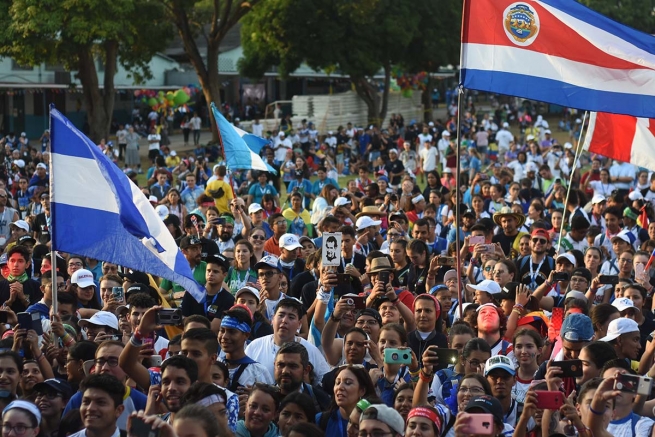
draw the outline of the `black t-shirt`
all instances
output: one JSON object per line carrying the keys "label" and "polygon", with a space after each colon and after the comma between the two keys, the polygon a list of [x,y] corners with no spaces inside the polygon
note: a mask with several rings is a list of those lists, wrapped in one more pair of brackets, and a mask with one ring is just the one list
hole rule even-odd
{"label": "black t-shirt", "polygon": [[[385,169],[391,178],[391,173],[402,173],[404,170],[404,166],[402,162],[398,159],[394,161],[390,161],[385,165]],[[394,176],[390,181],[392,185],[399,185],[401,181],[401,176]]]}
{"label": "black t-shirt", "polygon": [[426,293],[426,281],[427,277],[428,267],[419,268],[415,265],[411,263],[407,276],[408,283],[408,287],[409,291],[414,293],[417,295],[421,294]]}
{"label": "black t-shirt", "polygon": [[211,321],[215,318],[221,319],[226,311],[230,309],[235,304],[235,298],[227,289],[221,289],[218,293],[212,296],[208,295],[206,297],[206,303],[198,303],[192,295],[188,291],[184,294],[181,305],[182,312],[185,317],[195,314],[203,315]]}
{"label": "black t-shirt", "polygon": [[51,237],[47,220],[44,213],[40,213],[35,217],[34,228],[37,233],[37,241],[41,244],[45,244],[50,241]]}
{"label": "black t-shirt", "polygon": [[[20,301],[17,298],[9,308],[16,313],[23,312],[26,310],[29,305],[36,303],[43,297],[42,293],[40,289],[40,285],[36,280],[29,279],[23,283],[23,292],[30,302],[27,306]],[[0,304],[4,304],[10,297],[9,281],[4,279],[0,281]]]}
{"label": "black t-shirt", "polygon": [[641,345],[642,346],[637,360],[640,361],[643,354],[646,348],[647,339],[652,332],[655,331],[655,318],[652,311],[642,307],[642,313],[645,319],[640,327]]}
{"label": "black t-shirt", "polygon": [[501,246],[506,256],[510,256],[510,251],[512,247],[515,240],[519,234],[509,237],[505,235],[502,231],[500,234],[494,235],[492,239],[492,243],[500,243]]}
{"label": "black t-shirt", "polygon": [[[516,262],[516,267],[518,271],[518,282],[530,286],[531,290],[533,291],[540,285],[546,281],[552,269],[554,269],[555,263],[552,257],[546,256],[541,264],[537,263],[538,264],[533,263],[530,255],[519,258]],[[531,272],[531,263],[532,265],[532,275]]]}
{"label": "black t-shirt", "polygon": [[306,271],[294,276],[293,280],[292,280],[287,293],[288,296],[296,298],[301,299],[302,290],[305,284],[315,281],[314,275],[309,271]]}

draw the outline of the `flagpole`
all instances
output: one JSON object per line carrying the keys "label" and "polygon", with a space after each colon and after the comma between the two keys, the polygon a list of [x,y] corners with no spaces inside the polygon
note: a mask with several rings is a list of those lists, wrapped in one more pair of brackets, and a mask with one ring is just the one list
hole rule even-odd
{"label": "flagpole", "polygon": [[[582,137],[585,125],[586,120],[588,115],[588,111],[585,111],[582,122],[579,136],[578,141],[576,145],[576,151],[572,167],[570,173],[569,181],[564,205],[565,213],[568,204],[569,194],[571,190],[572,182],[575,171],[582,149]],[[556,253],[559,253],[563,236],[561,228],[560,231]],[[564,221],[563,219],[562,228],[564,225]]]}
{"label": "flagpole", "polygon": [[[54,135],[52,128],[53,126],[51,120],[50,110],[48,114],[49,118],[50,140],[49,167],[49,195],[51,204],[50,209],[50,229],[49,229],[51,240],[50,261],[51,259],[51,277],[52,281],[51,285],[52,295],[52,314],[58,314],[58,303],[57,299],[58,293],[57,286],[56,251],[54,245],[54,238],[52,226],[53,221],[52,216],[53,211],[52,204],[54,200],[53,193],[54,193],[53,186],[53,152],[52,148]],[[51,110],[54,108],[54,104],[50,104],[49,109]]]}
{"label": "flagpole", "polygon": [[464,90],[461,84],[458,88],[458,97],[457,136],[456,159],[456,186],[454,203],[455,209],[456,237],[456,268],[458,288],[458,299],[459,303],[458,308],[460,315],[460,319],[463,319],[463,301],[462,272],[460,248],[461,244],[460,240],[463,233],[460,227],[461,214],[460,189],[460,178],[461,164],[460,160],[461,146],[461,134],[462,102],[464,98]]}

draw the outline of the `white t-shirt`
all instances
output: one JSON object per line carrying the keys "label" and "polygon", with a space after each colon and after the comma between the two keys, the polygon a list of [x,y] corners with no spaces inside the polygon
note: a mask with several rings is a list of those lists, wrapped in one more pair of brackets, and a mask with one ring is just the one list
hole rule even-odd
{"label": "white t-shirt", "polygon": [[588,185],[594,192],[594,196],[600,195],[608,199],[616,188],[615,184],[609,183],[605,184],[598,180],[599,181],[589,181]]}
{"label": "white t-shirt", "polygon": [[[629,177],[634,179],[636,172],[636,168],[633,164],[625,163],[618,164],[615,162],[610,168],[609,170],[611,177]],[[629,182],[614,182],[615,186],[619,189],[629,190],[634,184],[634,181]]]}
{"label": "white t-shirt", "polygon": [[[276,354],[279,348],[274,342],[274,334],[273,334],[256,339],[247,346],[245,351],[247,355],[261,364],[267,369],[270,375],[274,375],[274,363]],[[330,367],[321,352],[312,344],[300,337],[296,337],[296,342],[300,343],[306,348],[309,355],[309,362],[312,363],[316,377],[316,381],[321,382],[324,375],[330,371]]]}
{"label": "white t-shirt", "polygon": [[632,432],[632,414],[623,419],[615,421],[611,421],[607,429],[608,433],[616,437],[651,436],[651,430],[655,422],[651,419],[647,417],[641,417],[635,426],[635,433]]}
{"label": "white t-shirt", "polygon": [[[149,145],[148,150],[159,150],[160,146],[159,140],[160,142],[161,138],[159,134],[149,134],[147,138]],[[149,142],[153,140],[157,140],[154,142]]]}
{"label": "white t-shirt", "polygon": [[195,116],[191,118],[189,122],[190,128],[193,130],[200,130],[202,121],[200,117],[196,116]]}
{"label": "white t-shirt", "polygon": [[263,137],[263,126],[261,123],[257,124],[253,123],[251,126],[253,134],[259,136],[259,137]]}
{"label": "white t-shirt", "polygon": [[117,143],[120,144],[126,144],[127,142],[127,134],[128,134],[127,130],[123,129],[122,130],[118,130],[116,133],[117,139]]}
{"label": "white t-shirt", "polygon": [[[247,365],[237,381],[242,386],[252,386],[256,382],[260,382],[273,385],[275,382],[272,376],[266,368],[261,363],[252,363]],[[234,375],[239,368],[239,366],[229,370],[229,376],[231,382]]]}
{"label": "white t-shirt", "polygon": [[509,150],[510,142],[514,140],[514,136],[509,131],[505,129],[501,129],[496,135],[496,139],[498,146],[499,152]]}
{"label": "white t-shirt", "polygon": [[425,172],[428,172],[436,169],[437,163],[437,149],[433,147],[428,148],[424,148],[420,150],[420,156],[422,160],[422,167]]}
{"label": "white t-shirt", "polygon": [[418,135],[419,143],[420,146],[424,146],[422,145],[426,142],[432,142],[433,138],[432,135],[428,134],[424,134],[422,133]]}
{"label": "white t-shirt", "polygon": [[287,150],[292,148],[292,144],[289,139],[285,138],[286,139],[279,139],[276,141],[275,160],[279,162],[283,162],[286,158]]}

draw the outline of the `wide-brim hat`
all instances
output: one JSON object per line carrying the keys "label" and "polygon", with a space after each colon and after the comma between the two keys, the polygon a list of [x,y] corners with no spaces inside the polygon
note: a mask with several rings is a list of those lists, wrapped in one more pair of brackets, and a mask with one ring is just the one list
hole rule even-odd
{"label": "wide-brim hat", "polygon": [[500,220],[504,217],[510,216],[514,217],[517,221],[517,229],[524,225],[526,219],[523,214],[516,213],[512,211],[510,207],[503,207],[500,211],[493,214],[493,220],[496,225],[501,226]]}
{"label": "wide-brim hat", "polygon": [[356,215],[356,219],[360,218],[362,216],[383,216],[387,214],[385,213],[380,211],[378,207],[376,206],[367,206],[363,207],[361,212],[360,212]]}

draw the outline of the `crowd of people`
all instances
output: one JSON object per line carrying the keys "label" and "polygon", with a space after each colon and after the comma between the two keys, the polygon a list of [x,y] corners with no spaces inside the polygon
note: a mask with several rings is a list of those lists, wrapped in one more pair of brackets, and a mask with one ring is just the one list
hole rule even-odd
{"label": "crowd of people", "polygon": [[[386,126],[346,127],[321,135],[310,122],[285,123],[260,153],[277,172],[228,171],[212,151],[199,145],[191,152],[152,154],[153,165],[144,177],[129,171],[175,239],[206,295],[199,303],[181,285],[118,265],[73,254],[56,253],[51,263],[48,162],[20,145],[7,146],[4,180],[0,180],[0,366],[0,403],[3,437],[110,437],[151,435],[159,437],[352,437],[553,436],[655,436],[655,397],[651,393],[655,369],[654,273],[649,264],[655,245],[655,221],[650,201],[655,198],[655,173],[596,155],[574,160],[574,145],[553,139],[545,119],[513,127],[497,115],[466,113],[459,133],[453,120],[408,125],[396,114]],[[457,135],[462,135],[460,187],[455,183]],[[338,267],[323,265],[324,260],[340,259]]]}

